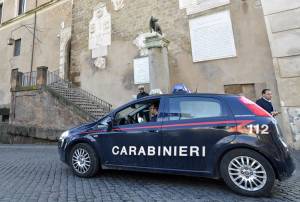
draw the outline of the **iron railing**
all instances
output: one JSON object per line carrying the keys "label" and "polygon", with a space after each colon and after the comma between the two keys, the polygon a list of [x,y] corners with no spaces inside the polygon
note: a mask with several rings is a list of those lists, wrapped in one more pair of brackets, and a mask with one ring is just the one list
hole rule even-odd
{"label": "iron railing", "polygon": [[69,88],[73,90],[74,92],[83,96],[94,103],[95,104],[100,106],[98,107],[105,108],[107,111],[108,109],[108,112],[112,110],[112,105],[109,103],[95,96],[89,92],[80,88],[76,86],[71,82],[63,79],[59,76],[59,71],[57,70],[53,72],[48,72],[47,79],[47,85],[55,84],[56,83],[63,86],[65,88]]}
{"label": "iron railing", "polygon": [[36,86],[37,82],[36,83],[37,77],[37,72],[35,71],[31,72],[22,73],[20,76],[20,85],[21,87],[25,87]]}
{"label": "iron railing", "polygon": [[54,70],[56,71],[50,72],[48,70],[47,75],[47,85],[49,85],[53,83],[55,83],[61,80],[62,80],[59,76],[59,70]]}

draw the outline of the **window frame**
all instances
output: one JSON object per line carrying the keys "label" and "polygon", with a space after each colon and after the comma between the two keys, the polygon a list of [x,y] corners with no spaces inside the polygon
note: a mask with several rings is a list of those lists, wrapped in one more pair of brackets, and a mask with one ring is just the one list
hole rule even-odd
{"label": "window frame", "polygon": [[[207,96],[201,96],[196,95],[198,96],[170,96],[166,101],[166,106],[167,104],[164,120],[166,122],[171,122],[176,121],[174,122],[182,121],[186,121],[201,120],[214,119],[218,119],[229,118],[231,115],[231,113],[227,105],[224,101],[224,100],[217,97]],[[222,115],[221,116],[207,117],[201,117],[188,119],[170,120],[170,100],[173,99],[183,99],[186,98],[197,98],[200,100],[206,100],[204,99],[211,100],[215,100],[218,104],[219,102],[222,111]]]}
{"label": "window frame", "polygon": [[[19,39],[15,40],[13,53],[13,57],[17,57],[21,55],[21,49],[22,41],[20,37]],[[17,52],[17,41],[21,42],[19,44],[19,48]]]}
{"label": "window frame", "polygon": [[0,5],[1,9],[0,10],[1,10],[0,17],[0,26],[3,22],[3,11],[4,5],[4,1],[0,1]]}
{"label": "window frame", "polygon": [[[26,11],[27,4],[27,0],[15,0],[17,1],[16,4],[16,16],[19,16],[25,13]],[[23,1],[24,3],[22,8],[22,12],[20,14],[20,2]]]}

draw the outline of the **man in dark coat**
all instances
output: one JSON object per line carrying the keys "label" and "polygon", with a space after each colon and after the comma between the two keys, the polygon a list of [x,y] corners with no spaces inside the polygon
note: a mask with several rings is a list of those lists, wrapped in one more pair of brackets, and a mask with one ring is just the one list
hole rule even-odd
{"label": "man in dark coat", "polygon": [[256,105],[257,104],[273,116],[276,116],[280,113],[275,111],[274,110],[271,100],[272,98],[272,93],[270,89],[264,89],[262,92],[262,97],[256,101]]}
{"label": "man in dark coat", "polygon": [[143,98],[144,97],[149,96],[149,94],[145,92],[144,86],[141,85],[137,88],[139,89],[139,93],[137,95],[137,99]]}

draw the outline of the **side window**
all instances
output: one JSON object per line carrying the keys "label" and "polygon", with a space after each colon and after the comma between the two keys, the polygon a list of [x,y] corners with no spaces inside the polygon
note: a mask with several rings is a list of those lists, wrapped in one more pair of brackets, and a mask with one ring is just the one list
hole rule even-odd
{"label": "side window", "polygon": [[16,39],[18,40],[15,40],[14,52],[14,56],[19,56],[21,52],[21,39]]}
{"label": "side window", "polygon": [[25,13],[26,4],[26,0],[19,0],[18,3],[18,15],[20,15],[24,13]]}
{"label": "side window", "polygon": [[111,121],[111,117],[109,116],[107,117],[100,122],[101,125],[103,125],[107,126],[109,121]]}
{"label": "side window", "polygon": [[169,101],[169,107],[168,118],[170,121],[191,119],[204,118],[219,117],[226,116],[227,114],[223,108],[221,102],[215,99],[210,98],[188,97],[181,97],[177,98],[170,98]]}
{"label": "side window", "polygon": [[3,7],[3,3],[0,2],[0,25],[2,23],[2,19]]}
{"label": "side window", "polygon": [[113,123],[114,126],[129,125],[134,124],[138,124],[150,122],[157,122],[157,121],[159,114],[160,100],[158,99],[152,99],[154,100],[149,100],[131,105],[127,107],[116,113]]}

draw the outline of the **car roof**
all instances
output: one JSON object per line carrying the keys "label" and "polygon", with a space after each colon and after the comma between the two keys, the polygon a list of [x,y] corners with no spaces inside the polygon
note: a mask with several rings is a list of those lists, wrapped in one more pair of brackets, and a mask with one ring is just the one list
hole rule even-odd
{"label": "car roof", "polygon": [[181,96],[190,97],[196,96],[211,97],[231,97],[236,97],[239,95],[226,94],[208,93],[176,93],[174,94],[166,94],[152,95],[146,96],[142,98],[135,100],[133,100],[118,107],[114,110],[112,111],[113,113],[120,110],[122,108],[126,106],[128,106],[137,102],[141,101],[145,101],[153,99],[157,99],[165,97],[183,97]]}
{"label": "car roof", "polygon": [[210,93],[176,93],[174,94],[166,94],[152,95],[141,98],[140,100],[145,99],[145,100],[154,98],[167,97],[172,97],[170,96],[174,97],[179,96],[177,97],[186,96],[184,97],[193,96],[200,96],[215,97],[232,96],[236,97],[237,96],[239,95],[227,94]]}

